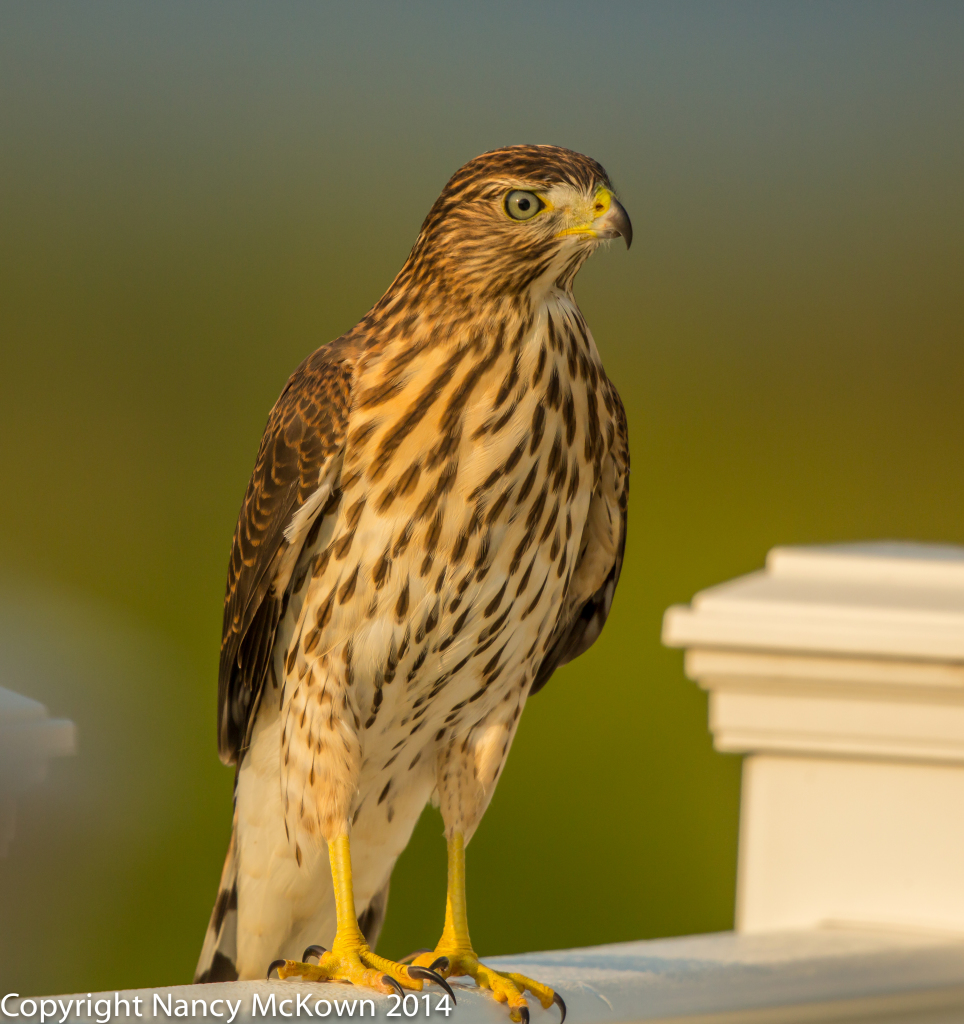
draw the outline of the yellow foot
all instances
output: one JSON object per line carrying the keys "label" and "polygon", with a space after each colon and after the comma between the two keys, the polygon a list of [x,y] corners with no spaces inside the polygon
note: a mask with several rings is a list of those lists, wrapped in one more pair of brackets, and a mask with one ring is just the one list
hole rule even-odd
{"label": "yellow foot", "polygon": [[[448,992],[454,1001],[452,991],[442,976],[423,967],[406,966],[375,955],[365,943],[335,951],[329,951],[319,946],[309,946],[303,954],[303,961],[276,960],[268,968],[268,976],[276,970],[280,979],[295,977],[310,981],[342,981],[388,993],[403,994],[404,989],[420,991],[425,980],[436,982]],[[317,956],[320,961],[316,964],[305,962],[309,956]]]}
{"label": "yellow foot", "polygon": [[549,1009],[554,1003],[560,1008],[562,1024],[566,1017],[566,1007],[562,997],[551,988],[521,974],[497,971],[482,964],[472,950],[454,950],[440,944],[435,951],[421,954],[414,959],[413,965],[434,970],[446,978],[464,976],[472,977],[480,988],[490,990],[497,1002],[508,1003],[511,1021],[529,1023],[529,1011],[525,996],[527,991],[534,995],[545,1009]]}

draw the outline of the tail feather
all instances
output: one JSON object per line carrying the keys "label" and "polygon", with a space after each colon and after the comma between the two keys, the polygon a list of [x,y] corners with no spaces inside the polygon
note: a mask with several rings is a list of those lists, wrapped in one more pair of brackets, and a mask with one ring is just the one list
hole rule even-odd
{"label": "tail feather", "polygon": [[[194,982],[198,984],[239,980],[238,948],[238,858],[237,821],[235,821],[216,899],[195,973]],[[361,930],[372,949],[375,948],[386,913],[390,882],[386,882],[359,913],[358,922]],[[292,945],[287,954],[292,957],[299,956],[302,945],[317,939],[316,921],[307,930],[306,934],[284,935],[276,936],[279,949]],[[244,969],[250,974],[250,964]]]}
{"label": "tail feather", "polygon": [[237,980],[237,932],[238,926],[237,903],[237,850],[235,822],[222,874],[217,896],[194,977],[195,984]]}

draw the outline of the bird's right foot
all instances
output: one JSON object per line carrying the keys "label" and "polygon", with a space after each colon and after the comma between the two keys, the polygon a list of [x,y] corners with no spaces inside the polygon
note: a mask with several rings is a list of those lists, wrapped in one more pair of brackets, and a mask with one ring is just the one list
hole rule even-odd
{"label": "bird's right foot", "polygon": [[[268,977],[276,970],[280,979],[294,977],[309,981],[341,981],[387,993],[403,994],[404,990],[421,991],[424,981],[436,982],[454,998],[450,987],[441,975],[424,967],[406,966],[376,955],[366,943],[346,945],[340,949],[329,950],[319,946],[310,946],[305,950],[302,961],[278,959],[268,967]],[[318,964],[305,962],[309,956],[318,956]]]}

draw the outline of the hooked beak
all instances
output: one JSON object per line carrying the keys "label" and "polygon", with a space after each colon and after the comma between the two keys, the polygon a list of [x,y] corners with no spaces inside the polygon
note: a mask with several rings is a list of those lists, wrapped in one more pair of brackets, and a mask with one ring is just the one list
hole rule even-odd
{"label": "hooked beak", "polygon": [[596,236],[602,239],[610,239],[616,237],[623,237],[628,251],[632,243],[633,231],[630,219],[625,209],[614,196],[610,196],[608,209],[593,221],[592,229]]}

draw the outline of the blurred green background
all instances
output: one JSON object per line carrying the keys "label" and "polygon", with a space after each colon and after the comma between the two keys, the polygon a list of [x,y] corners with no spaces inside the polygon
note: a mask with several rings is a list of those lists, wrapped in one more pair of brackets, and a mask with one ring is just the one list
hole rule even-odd
{"label": "blurred green background", "polygon": [[[293,367],[312,349],[351,327],[391,282],[433,200],[452,171],[478,152],[517,141],[553,142],[592,154],[608,168],[635,223],[636,245],[599,253],[581,273],[576,291],[630,415],[633,464],[630,535],[624,578],[603,640],[530,703],[499,791],[468,855],[472,934],[483,955],[729,928],[732,924],[740,761],[712,752],[703,697],[659,640],[662,610],[703,587],[757,567],[772,544],[897,537],[964,543],[964,6],[959,3],[541,3],[92,2],[0,5],[0,684],[36,697],[80,726],[79,756],[59,762],[23,810],[11,857],[0,862],[0,991],[63,992],[189,981],[215,893],[230,826],[232,776],[215,755],[216,668],[228,543],[267,413]],[[442,923],[445,868],[440,818],[429,809],[396,870],[381,951],[395,956],[434,942]]]}

